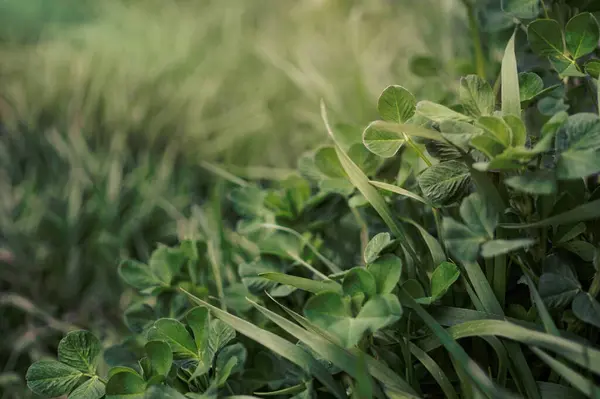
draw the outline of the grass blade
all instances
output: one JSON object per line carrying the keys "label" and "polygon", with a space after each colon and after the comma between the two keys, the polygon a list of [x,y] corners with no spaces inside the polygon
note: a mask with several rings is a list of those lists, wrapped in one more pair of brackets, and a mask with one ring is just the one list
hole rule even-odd
{"label": "grass blade", "polygon": [[501,66],[501,101],[502,114],[507,115],[512,114],[520,117],[521,113],[520,97],[518,77],[516,57],[515,54],[515,32],[507,44]]}
{"label": "grass blade", "polygon": [[388,191],[404,196],[414,199],[428,206],[432,206],[427,200],[420,196],[410,191],[394,185],[382,182],[371,180],[370,182],[372,185],[384,190]]}
{"label": "grass blade", "polygon": [[562,224],[569,224],[600,218],[600,200],[596,200],[579,206],[566,212],[559,214],[537,222],[522,224],[499,224],[500,227],[508,229],[524,229],[542,227],[554,226]]}
{"label": "grass blade", "polygon": [[458,399],[458,395],[455,390],[452,384],[443,370],[427,353],[412,343],[409,343],[409,347],[411,352],[423,365],[436,381],[444,393],[445,397],[451,399]]}
{"label": "grass blade", "polygon": [[439,132],[416,125],[392,123],[381,121],[375,121],[370,124],[370,126],[379,130],[380,130],[398,134],[398,139],[404,139],[405,135],[429,139],[446,143],[445,139]]}
{"label": "grass blade", "polygon": [[332,280],[328,280],[318,281],[286,274],[273,272],[260,273],[259,276],[278,283],[292,286],[299,289],[317,294],[321,292],[330,291],[341,293],[342,289],[341,285]]}

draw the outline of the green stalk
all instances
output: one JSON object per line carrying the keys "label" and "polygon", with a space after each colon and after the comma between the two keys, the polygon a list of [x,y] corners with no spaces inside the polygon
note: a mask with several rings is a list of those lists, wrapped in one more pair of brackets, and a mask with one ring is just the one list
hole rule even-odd
{"label": "green stalk", "polygon": [[481,39],[474,7],[472,3],[468,0],[462,0],[463,3],[466,9],[469,23],[469,27],[474,48],[475,56],[475,60],[477,75],[484,79],[486,78],[486,65]]}

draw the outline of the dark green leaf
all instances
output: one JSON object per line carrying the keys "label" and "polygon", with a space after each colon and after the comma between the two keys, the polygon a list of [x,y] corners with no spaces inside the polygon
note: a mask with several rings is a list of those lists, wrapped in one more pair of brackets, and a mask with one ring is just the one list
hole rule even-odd
{"label": "dark green leaf", "polygon": [[596,49],[600,40],[600,32],[597,21],[591,13],[583,13],[577,15],[570,19],[565,28],[565,38],[567,49],[575,59],[579,58],[590,53]]}
{"label": "dark green leaf", "polygon": [[368,298],[369,298],[375,295],[377,291],[376,281],[372,274],[364,268],[360,267],[357,267],[350,270],[344,277],[342,284],[344,294],[352,297],[356,294],[363,293]]}
{"label": "dark green leaf", "polygon": [[387,246],[389,246],[392,242],[390,234],[386,232],[387,233],[380,233],[375,236],[370,240],[365,248],[364,253],[364,260],[366,264],[373,262]]}
{"label": "dark green leaf", "polygon": [[528,171],[521,175],[509,177],[505,181],[506,185],[518,191],[530,194],[539,195],[547,195],[555,193],[557,189],[557,184],[555,176],[551,171],[539,170],[537,171]]}
{"label": "dark green leaf", "polygon": [[171,368],[173,357],[170,346],[166,342],[160,341],[151,341],[145,344],[145,348],[147,355],[148,360],[149,358],[151,369],[151,375],[154,376],[158,375],[162,376],[166,376]]}
{"label": "dark green leaf", "polygon": [[526,72],[524,73],[519,73],[519,78],[520,98],[521,102],[528,101],[536,97],[539,93],[543,91],[544,87],[543,80],[537,74],[530,72]]}
{"label": "dark green leaf", "polygon": [[447,262],[442,262],[434,271],[431,277],[431,295],[434,301],[441,298],[448,290],[451,286],[460,276],[460,272],[457,266],[453,263]]}
{"label": "dark green leaf", "polygon": [[585,69],[586,73],[595,79],[599,79],[600,77],[600,60],[596,59],[593,59],[588,61],[585,65]]}
{"label": "dark green leaf", "polygon": [[562,54],[564,49],[563,45],[562,30],[558,22],[551,19],[538,19],[529,24],[527,29],[528,39],[530,45],[533,51],[539,55],[546,56],[558,56]]}
{"label": "dark green leaf", "polygon": [[148,340],[161,340],[167,342],[171,348],[175,359],[183,359],[196,358],[198,357],[197,348],[193,339],[183,324],[175,319],[164,318],[156,321],[153,327],[148,332]]}
{"label": "dark green leaf", "polygon": [[96,369],[100,354],[102,349],[100,341],[91,333],[87,331],[80,330],[68,333],[60,342],[58,348],[58,360],[61,362],[77,369],[84,373],[95,374]]}
{"label": "dark green leaf", "polygon": [[123,371],[113,375],[109,380],[106,386],[106,399],[144,399],[144,393],[146,388],[146,384],[142,377],[135,373]]}
{"label": "dark green leaf", "polygon": [[593,297],[588,293],[580,292],[573,301],[572,305],[572,309],[575,315],[581,320],[598,328],[600,328],[600,303]]}
{"label": "dark green leaf", "polygon": [[133,260],[124,260],[119,266],[119,274],[123,281],[135,288],[143,290],[161,285],[161,281],[157,278],[147,265]]}
{"label": "dark green leaf", "polygon": [[433,203],[437,204],[444,205],[454,202],[460,198],[465,191],[470,181],[469,168],[461,162],[457,161],[447,161],[432,166],[426,169],[418,178],[419,185],[425,197]]}
{"label": "dark green leaf", "polygon": [[100,399],[104,397],[105,393],[105,385],[96,375],[86,381],[75,389],[68,395],[68,399]]}
{"label": "dark green leaf", "polygon": [[81,371],[65,364],[52,360],[44,360],[33,363],[27,371],[26,378],[28,387],[36,394],[51,397],[56,397],[68,394],[77,384],[83,375]]}
{"label": "dark green leaf", "polygon": [[553,308],[559,308],[565,306],[570,303],[573,298],[580,292],[581,286],[576,276],[570,266],[554,255],[546,259],[544,267],[544,273],[540,276],[538,289],[542,298],[548,307]]}
{"label": "dark green leaf", "polygon": [[124,314],[124,319],[125,323],[130,330],[135,333],[141,333],[153,324],[156,318],[155,312],[153,308],[147,304],[143,303],[135,303],[125,311]]}
{"label": "dark green leaf", "polygon": [[425,56],[416,56],[411,59],[410,64],[410,68],[411,72],[417,76],[422,77],[430,77],[437,76],[442,67],[442,66],[439,60],[433,57]]}
{"label": "dark green leaf", "polygon": [[399,281],[402,271],[402,262],[396,255],[388,254],[378,258],[376,261],[367,265],[367,269],[374,278],[376,283],[377,293],[382,294],[386,294],[391,292]]}

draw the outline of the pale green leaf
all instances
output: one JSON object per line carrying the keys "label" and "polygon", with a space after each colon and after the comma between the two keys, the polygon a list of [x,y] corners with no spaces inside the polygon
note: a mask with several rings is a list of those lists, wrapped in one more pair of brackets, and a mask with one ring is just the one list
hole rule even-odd
{"label": "pale green leaf", "polygon": [[460,84],[460,89],[459,93],[461,102],[467,113],[474,118],[484,115],[491,115],[495,109],[495,99],[491,86],[483,79],[476,75],[470,75],[461,79]]}
{"label": "pale green leaf", "polygon": [[378,101],[378,111],[381,117],[385,121],[399,123],[403,123],[410,119],[415,114],[416,99],[408,90],[401,86],[393,85],[395,86],[388,86],[381,94]]}
{"label": "pale green leaf", "polygon": [[416,107],[417,113],[422,116],[435,122],[441,123],[441,122],[449,120],[458,121],[470,121],[471,118],[442,105],[434,103],[430,101],[420,101]]}
{"label": "pale green leaf", "polygon": [[364,260],[366,264],[373,262],[380,254],[384,249],[390,245],[392,241],[390,236],[388,232],[384,233],[380,233],[376,235],[370,240],[365,248],[364,253]]}
{"label": "pale green leaf", "polygon": [[507,240],[498,239],[487,242],[482,245],[481,251],[481,255],[486,258],[491,258],[497,256],[506,254],[514,251],[520,249],[528,247],[534,244],[536,240],[526,239],[517,239]]}
{"label": "pale green leaf", "polygon": [[331,280],[321,280],[319,281],[295,276],[281,273],[262,273],[261,277],[278,283],[288,285],[308,292],[317,293],[328,291],[341,292],[341,286],[337,283]]}
{"label": "pale green leaf", "polygon": [[382,294],[386,294],[392,292],[392,291],[398,282],[402,273],[402,260],[396,256],[391,254],[387,254],[380,257],[373,262],[367,265],[367,269],[374,278],[376,283],[377,293]]}
{"label": "pale green leaf", "polygon": [[504,116],[512,114],[512,115],[521,116],[521,105],[520,94],[515,52],[515,34],[514,32],[507,44],[502,61],[501,70],[501,80],[502,84],[501,89],[502,113]]}
{"label": "pale green leaf", "polygon": [[528,171],[521,175],[508,177],[505,181],[506,185],[520,192],[536,195],[547,195],[555,193],[557,189],[557,182],[553,173],[545,170],[540,170],[536,171]]}
{"label": "pale green leaf", "polygon": [[525,72],[523,73],[519,73],[518,77],[519,79],[520,97],[520,101],[523,102],[528,101],[534,98],[544,90],[544,85],[543,81],[540,76],[535,73],[531,72]]}
{"label": "pale green leaf", "polygon": [[68,395],[68,399],[100,399],[104,397],[105,393],[105,385],[96,375],[86,381],[75,389]]}

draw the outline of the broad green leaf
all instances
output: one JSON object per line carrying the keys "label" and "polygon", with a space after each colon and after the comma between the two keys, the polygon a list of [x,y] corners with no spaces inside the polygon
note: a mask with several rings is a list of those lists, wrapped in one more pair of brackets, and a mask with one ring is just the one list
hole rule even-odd
{"label": "broad green leaf", "polygon": [[184,395],[180,393],[174,388],[164,385],[151,385],[147,390],[145,394],[144,399],[186,399],[193,398],[192,396]]}
{"label": "broad green leaf", "polygon": [[471,116],[475,118],[484,115],[490,115],[494,112],[495,106],[495,99],[491,86],[483,79],[476,75],[470,75],[461,79],[460,84],[460,99],[466,112]]}
{"label": "broad green leaf", "polygon": [[595,79],[600,79],[600,60],[596,59],[593,59],[588,61],[585,65],[585,69],[586,73]]}
{"label": "broad green leaf", "polygon": [[548,226],[554,226],[567,223],[575,223],[595,219],[600,217],[600,199],[583,204],[563,213],[542,220],[537,222],[522,224],[502,224],[501,227],[508,229],[524,229]]}
{"label": "broad green leaf", "polygon": [[119,274],[123,281],[135,288],[142,290],[162,285],[161,281],[158,279],[147,265],[133,260],[123,260],[118,268]]}
{"label": "broad green leaf", "polygon": [[68,395],[68,399],[100,399],[104,397],[105,393],[105,385],[96,375],[86,381],[75,389]]}
{"label": "broad green leaf", "polygon": [[442,163],[436,164],[426,169],[418,178],[418,183],[425,197],[434,204],[445,205],[455,202],[461,197],[467,188],[470,182],[470,176],[468,167],[460,161],[448,161]]}
{"label": "broad green leaf", "polygon": [[[585,77],[586,75],[580,71],[578,64],[562,55],[560,56],[553,56],[549,57],[550,62],[554,69],[559,73],[559,76],[562,80],[566,77]],[[560,101],[564,101],[561,98]]]}
{"label": "broad green leaf", "polygon": [[368,300],[360,311],[356,318],[357,322],[364,323],[365,330],[372,333],[389,325],[399,320],[402,316],[403,311],[397,297],[392,294],[385,294],[383,295],[376,296]]}
{"label": "broad green leaf", "polygon": [[208,337],[208,347],[209,359],[211,359],[223,348],[231,341],[236,338],[236,334],[234,329],[226,323],[218,319],[210,321],[210,331]]}
{"label": "broad green leaf", "polygon": [[374,278],[376,284],[377,294],[386,294],[392,292],[392,291],[398,282],[402,273],[402,260],[396,256],[391,254],[387,254],[380,257],[373,262],[367,265],[367,269]]}
{"label": "broad green leaf", "polygon": [[569,225],[561,226],[557,229],[552,238],[553,244],[558,245],[566,243],[576,238],[581,234],[585,232],[586,228],[586,224],[582,222],[573,225]]}
{"label": "broad green leaf", "polygon": [[146,384],[142,377],[135,373],[128,372],[124,371],[113,375],[108,381],[106,387],[106,399],[144,399]]}
{"label": "broad green leaf", "polygon": [[356,143],[349,148],[348,155],[350,158],[365,174],[370,175],[374,175],[381,164],[382,160],[368,149],[361,143]]}
{"label": "broad green leaf", "polygon": [[567,112],[562,111],[555,114],[543,125],[542,130],[542,138],[548,135],[555,134],[567,121],[569,116]]}
{"label": "broad green leaf", "polygon": [[27,386],[36,394],[48,397],[56,397],[68,394],[78,383],[83,375],[83,373],[77,369],[60,362],[52,360],[42,360],[32,364],[29,368],[26,375]]}
{"label": "broad green leaf", "polygon": [[58,346],[58,360],[63,363],[77,369],[84,373],[95,374],[101,351],[102,350],[100,341],[89,331],[80,330],[68,333],[60,342]]}
{"label": "broad green leaf", "polygon": [[590,53],[596,49],[600,40],[600,30],[597,21],[591,13],[581,13],[570,19],[566,25],[565,30],[565,40],[567,49],[575,59],[579,58]]}
{"label": "broad green leaf", "polygon": [[416,107],[416,112],[420,115],[435,122],[440,123],[447,120],[460,121],[470,121],[471,118],[442,105],[434,103],[430,101],[420,101]]}
{"label": "broad green leaf", "polygon": [[580,240],[573,240],[562,244],[561,243],[560,247],[565,249],[581,258],[583,260],[587,262],[592,262],[594,258],[596,249],[593,244],[586,241]]}
{"label": "broad green leaf", "polygon": [[181,359],[198,358],[197,348],[193,339],[183,324],[176,319],[163,318],[156,321],[153,327],[148,332],[148,340],[161,340],[167,342],[171,348],[175,359]]}
{"label": "broad green leaf", "polygon": [[561,56],[564,50],[562,32],[560,25],[557,21],[550,19],[537,19],[529,24],[527,28],[528,41],[533,51],[539,55],[544,56]]}
{"label": "broad green leaf", "polygon": [[422,77],[429,77],[438,76],[439,72],[442,68],[441,62],[437,59],[433,57],[427,56],[416,56],[410,59],[410,68],[411,72],[417,76]]}
{"label": "broad green leaf", "polygon": [[466,226],[448,217],[444,217],[442,225],[443,232],[446,242],[447,247],[460,261],[473,261],[477,259],[479,252],[479,246],[487,240],[486,236],[474,232]]}
{"label": "broad green leaf", "polygon": [[483,134],[471,137],[469,143],[472,147],[476,149],[482,153],[490,159],[493,159],[500,154],[505,150],[505,146],[501,143],[494,137],[488,134]]}
{"label": "broad green leaf", "polygon": [[536,195],[547,195],[555,193],[557,189],[557,184],[555,176],[551,171],[543,170],[536,171],[526,171],[523,175],[513,176],[505,179],[505,184],[510,187],[520,192]]}
{"label": "broad green leaf", "polygon": [[558,159],[556,170],[556,175],[559,180],[571,180],[583,178],[600,172],[600,150],[596,149],[589,150],[569,150],[562,153]]}
{"label": "broad green leaf", "polygon": [[469,123],[458,121],[445,121],[440,124],[440,130],[444,138],[451,143],[464,150],[467,150],[469,143],[473,137],[477,136],[483,133],[483,130]]}
{"label": "broad green leaf", "polygon": [[441,298],[448,290],[451,286],[460,276],[460,272],[457,266],[453,263],[447,262],[442,262],[434,271],[431,277],[431,295],[434,300]]}
{"label": "broad green leaf", "polygon": [[341,286],[333,280],[321,280],[319,281],[295,276],[281,273],[263,273],[260,277],[276,282],[297,288],[307,292],[318,293],[328,291],[332,291],[341,293]]}
{"label": "broad green leaf", "polygon": [[336,398],[341,399],[347,398],[345,393],[323,366],[308,353],[301,348],[274,334],[255,326],[251,323],[234,316],[215,307],[184,291],[189,296],[191,300],[202,306],[209,308],[214,315],[230,325],[242,334],[268,348],[277,354],[295,364],[308,373],[315,376]]}
{"label": "broad green leaf", "polygon": [[544,273],[540,276],[538,289],[541,297],[549,308],[560,308],[568,305],[581,290],[581,286],[577,277],[569,265],[564,262],[554,254],[545,260],[544,269]]}
{"label": "broad green leaf", "polygon": [[157,249],[153,251],[148,264],[149,267],[157,278],[166,286],[170,285],[174,275],[178,273],[184,261],[183,253],[177,249],[168,247],[161,244]]}
{"label": "broad green leaf", "polygon": [[517,147],[521,147],[525,146],[527,139],[527,133],[525,125],[520,117],[513,115],[508,115],[503,117],[504,120],[507,124],[511,130],[511,145]]}
{"label": "broad green leaf", "polygon": [[264,202],[266,197],[266,193],[258,187],[253,185],[248,185],[250,186],[234,188],[229,194],[229,198],[235,210],[240,216],[253,217],[264,215],[265,211]]}
{"label": "broad green leaf", "polygon": [[581,320],[585,322],[598,328],[600,328],[600,303],[593,297],[589,293],[579,292],[573,301],[572,305],[572,309],[575,315]]}
{"label": "broad green leaf", "polygon": [[539,0],[502,0],[502,7],[503,11],[514,16],[514,17],[526,19],[532,19],[537,17],[540,11],[539,4]]}
{"label": "broad green leaf", "polygon": [[493,238],[494,236],[495,229],[498,223],[498,215],[490,204],[486,203],[479,193],[476,192],[471,194],[463,200],[460,206],[460,215],[467,226],[475,233],[487,236],[489,238]]}
{"label": "broad green leaf", "polygon": [[[421,125],[408,123],[402,124],[393,123],[382,121],[375,121],[368,125],[380,130],[395,133],[398,137],[400,136],[404,137],[404,135],[413,137],[417,137],[431,140],[444,141],[443,137],[435,130],[430,129]],[[363,137],[363,143],[364,141],[364,135]]]}
{"label": "broad green leaf", "polygon": [[199,353],[198,365],[193,375],[201,375],[208,371],[212,364],[212,360],[213,360],[208,348],[208,337],[210,333],[210,316],[207,308],[198,306],[192,309],[186,314],[185,319],[186,323],[192,331],[195,343]]}
{"label": "broad green leaf", "polygon": [[318,170],[323,174],[328,177],[333,178],[343,178],[347,176],[336,154],[334,147],[329,146],[320,148],[315,154],[315,164]]}
{"label": "broad green leaf", "polygon": [[501,80],[502,84],[501,89],[501,107],[503,116],[513,114],[511,115],[521,116],[521,104],[517,69],[515,51],[515,34],[515,32],[507,43],[501,65]]}
{"label": "broad green leaf", "polygon": [[519,79],[520,97],[520,101],[523,102],[528,101],[534,98],[541,92],[544,90],[544,85],[543,81],[540,76],[535,73],[531,72],[526,72],[522,73],[519,73],[518,77]]}
{"label": "broad green leaf", "polygon": [[426,294],[424,289],[422,285],[415,279],[408,279],[401,285],[402,289],[406,291],[411,297],[415,299],[420,303],[419,299],[427,299],[424,302],[428,303],[433,302],[426,298]]}
{"label": "broad green leaf", "polygon": [[143,303],[134,303],[132,306],[125,310],[124,315],[124,319],[125,323],[130,330],[135,333],[141,333],[153,324],[156,318],[155,312],[153,308],[147,304]]}
{"label": "broad green leaf", "polygon": [[372,274],[364,268],[360,267],[355,267],[346,274],[343,280],[342,285],[344,294],[351,297],[361,293],[365,295],[367,299],[375,295],[377,291],[376,281]]}
{"label": "broad green leaf", "polygon": [[509,147],[512,142],[512,134],[511,130],[509,126],[502,118],[495,116],[483,116],[477,119],[477,126],[481,128],[497,141],[505,147]]}
{"label": "broad green leaf", "polygon": [[248,354],[246,349],[241,343],[237,343],[232,345],[227,346],[222,349],[217,356],[216,365],[218,370],[222,370],[226,368],[227,364],[231,358],[237,358],[233,368],[229,369],[229,375],[241,372],[243,370]]}
{"label": "broad green leaf", "polygon": [[265,291],[272,289],[278,284],[275,281],[267,279],[260,275],[273,272],[274,273],[282,271],[282,267],[278,261],[268,257],[262,257],[264,258],[259,258],[250,263],[241,263],[238,268],[238,273],[243,283],[250,292],[256,295],[260,295]]}
{"label": "broad green leaf", "polygon": [[325,178],[327,179],[320,180],[318,185],[321,192],[329,194],[332,193],[338,194],[343,196],[347,196],[351,195],[354,191],[355,187],[346,179],[338,178]]}
{"label": "broad green leaf", "polygon": [[149,341],[145,346],[145,350],[150,363],[152,376],[166,376],[171,368],[173,357],[169,344],[163,341]]}
{"label": "broad green leaf", "polygon": [[392,241],[390,234],[386,232],[387,233],[380,233],[373,237],[368,243],[365,248],[364,253],[364,260],[366,264],[373,262],[380,254],[384,249],[390,245]]}
{"label": "broad green leaf", "polygon": [[528,247],[534,244],[536,240],[526,239],[519,239],[507,240],[497,239],[486,242],[482,246],[481,251],[481,255],[486,258],[493,258],[493,257],[506,254],[516,250]]}
{"label": "broad green leaf", "polygon": [[401,86],[393,85],[395,86],[389,86],[383,91],[378,100],[378,110],[379,114],[384,121],[399,123],[403,123],[410,119],[415,114],[416,99],[408,90]]}
{"label": "broad green leaf", "polygon": [[404,135],[377,128],[372,122],[364,131],[363,136],[363,142],[366,148],[373,153],[384,158],[389,158],[394,156],[406,141],[406,136]]}
{"label": "broad green leaf", "polygon": [[581,150],[600,149],[600,119],[597,114],[589,113],[580,113],[570,116],[566,122],[564,136],[560,135],[559,138],[562,136],[566,139],[565,147],[569,150]]}

